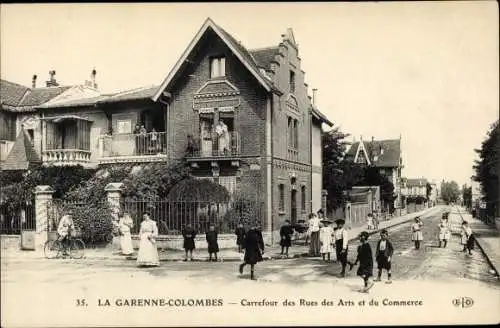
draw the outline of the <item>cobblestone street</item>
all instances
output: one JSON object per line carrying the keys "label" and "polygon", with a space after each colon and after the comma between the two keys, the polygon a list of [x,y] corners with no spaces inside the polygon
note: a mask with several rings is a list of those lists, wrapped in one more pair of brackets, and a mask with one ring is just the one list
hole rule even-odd
{"label": "cobblestone street", "polygon": [[[111,298],[143,295],[150,298],[154,295],[185,297],[206,296],[213,297],[214,293],[236,306],[242,297],[250,298],[265,295],[269,299],[274,295],[281,297],[311,298],[344,297],[357,299],[367,294],[358,293],[363,282],[355,274],[355,268],[344,278],[339,278],[340,265],[334,262],[326,263],[318,258],[300,258],[285,260],[270,260],[259,263],[256,269],[257,281],[249,281],[249,271],[241,276],[237,273],[237,262],[163,262],[159,268],[140,269],[135,266],[135,261],[125,260],[67,260],[19,259],[2,259],[2,293],[8,293],[4,309],[34,302],[41,305],[46,302],[71,309],[75,306],[76,299],[81,297],[94,307],[101,297]],[[395,247],[395,254],[393,258],[393,285],[378,283],[370,292],[369,297],[419,298],[434,302],[450,302],[455,297],[473,297],[478,307],[484,302],[483,306],[491,306],[490,302],[498,302],[499,283],[481,252],[476,248],[471,257],[462,252],[459,235],[454,234],[447,248],[437,248],[437,227],[440,215],[436,214],[424,219],[424,242],[420,250],[414,250],[410,237],[409,222],[389,230],[389,235]],[[461,219],[459,215],[451,214],[449,219],[457,230]],[[349,258],[355,259],[356,242],[351,242]],[[374,250],[378,234],[374,234],[370,242]]]}

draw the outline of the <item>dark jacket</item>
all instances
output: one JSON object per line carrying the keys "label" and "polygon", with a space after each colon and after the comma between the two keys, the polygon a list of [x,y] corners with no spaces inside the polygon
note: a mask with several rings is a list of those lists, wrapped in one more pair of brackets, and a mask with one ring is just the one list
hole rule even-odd
{"label": "dark jacket", "polygon": [[248,264],[255,264],[260,261],[262,261],[262,253],[264,250],[264,243],[261,231],[254,229],[250,229],[246,235],[243,246],[245,250],[244,261]]}
{"label": "dark jacket", "polygon": [[208,246],[208,252],[211,253],[216,253],[219,251],[218,240],[217,242],[218,236],[218,235],[217,231],[208,231],[206,234],[206,238]]}
{"label": "dark jacket", "polygon": [[235,229],[235,235],[237,236],[237,240],[236,241],[237,245],[241,245],[243,244],[246,233],[245,229],[243,227],[239,227]]}
{"label": "dark jacket", "polygon": [[381,241],[380,239],[377,243],[376,249],[376,253],[375,257],[377,258],[382,255],[387,258],[390,257],[392,257],[394,249],[392,244],[387,238],[386,241],[386,247],[384,251],[380,251],[380,245]]}
{"label": "dark jacket", "polygon": [[280,245],[284,247],[290,247],[291,245],[291,236],[293,235],[294,231],[291,225],[285,225],[280,228],[280,235],[281,239],[280,241]]}
{"label": "dark jacket", "polygon": [[370,277],[373,275],[373,257],[372,250],[370,244],[367,242],[358,247],[358,252],[356,262],[359,262],[359,266],[357,271],[357,275],[359,276],[363,276]]}
{"label": "dark jacket", "polygon": [[182,230],[182,235],[184,239],[183,248],[187,250],[191,250],[195,249],[195,240],[194,242],[197,233],[195,229],[193,228],[186,228]]}

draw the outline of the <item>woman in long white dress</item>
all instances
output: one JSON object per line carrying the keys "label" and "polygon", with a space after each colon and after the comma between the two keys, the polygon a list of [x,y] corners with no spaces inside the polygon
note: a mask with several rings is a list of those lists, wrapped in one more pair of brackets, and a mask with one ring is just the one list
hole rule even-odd
{"label": "woman in long white dress", "polygon": [[222,121],[219,121],[215,128],[215,131],[218,136],[218,144],[219,148],[218,150],[220,155],[224,155],[229,149],[229,134],[227,125]]}
{"label": "woman in long white dress", "polygon": [[155,221],[151,220],[149,213],[144,213],[139,233],[140,237],[140,242],[138,255],[137,260],[137,266],[160,266],[159,257],[157,249],[156,240],[158,233],[158,229]]}
{"label": "woman in long white dress", "polygon": [[128,213],[124,213],[119,222],[121,236],[120,241],[121,251],[123,255],[132,255],[134,250],[133,247],[131,235],[131,228],[132,230],[134,224],[132,219]]}

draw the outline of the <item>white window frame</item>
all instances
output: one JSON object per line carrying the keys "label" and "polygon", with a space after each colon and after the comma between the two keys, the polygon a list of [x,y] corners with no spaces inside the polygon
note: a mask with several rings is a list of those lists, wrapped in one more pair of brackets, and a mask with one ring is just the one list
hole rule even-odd
{"label": "white window frame", "polygon": [[210,78],[226,77],[226,71],[225,69],[226,67],[226,62],[225,57],[214,57],[210,59]]}
{"label": "white window frame", "polygon": [[[131,134],[132,132],[132,120],[128,119],[120,119],[116,121],[116,134]],[[123,123],[128,124],[128,129],[126,129],[128,131],[123,131],[124,129],[121,128]],[[125,126],[126,128],[126,125]]]}

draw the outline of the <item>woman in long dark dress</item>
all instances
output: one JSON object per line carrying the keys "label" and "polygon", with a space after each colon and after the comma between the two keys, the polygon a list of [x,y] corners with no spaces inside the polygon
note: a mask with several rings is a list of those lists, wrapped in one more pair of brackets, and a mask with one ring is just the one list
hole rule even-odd
{"label": "woman in long dark dress", "polygon": [[261,232],[255,224],[248,232],[245,238],[243,246],[245,250],[244,261],[239,267],[240,274],[243,274],[243,269],[248,263],[251,267],[251,279],[255,281],[254,272],[254,268],[256,263],[263,260],[262,255],[264,252],[264,244],[263,237]]}
{"label": "woman in long dark dress", "polygon": [[281,251],[281,255],[286,255],[288,258],[288,251],[290,246],[291,248],[291,238],[294,232],[289,220],[286,220],[284,225],[280,228],[280,235],[281,239],[280,241]]}
{"label": "woman in long dark dress", "polygon": [[236,229],[235,228],[236,241],[238,248],[238,252],[241,253],[243,248],[242,246],[243,244],[246,233],[245,228],[244,229],[243,224],[240,223]]}
{"label": "woman in long dark dress", "polygon": [[359,262],[359,266],[357,271],[357,275],[363,278],[364,283],[364,287],[363,291],[367,292],[372,286],[373,288],[374,282],[370,280],[373,275],[373,259],[372,250],[368,240],[369,235],[366,231],[362,231],[360,235],[360,239],[361,245],[358,246],[357,255],[356,261],[353,263],[349,263],[350,269],[354,266]]}
{"label": "woman in long dark dress", "polygon": [[216,230],[215,231],[215,226],[211,225],[209,228],[209,230],[206,234],[206,238],[208,246],[209,257],[209,261],[212,261],[212,254],[214,254],[214,261],[217,262],[217,253],[219,252],[219,248],[217,238],[218,240],[218,234]]}
{"label": "woman in long dark dress", "polygon": [[196,229],[192,228],[191,224],[188,224],[182,232],[183,238],[184,238],[183,247],[185,251],[185,257],[184,261],[187,261],[188,257],[188,251],[190,254],[190,259],[192,262],[193,258],[193,250],[195,249],[195,245]]}

